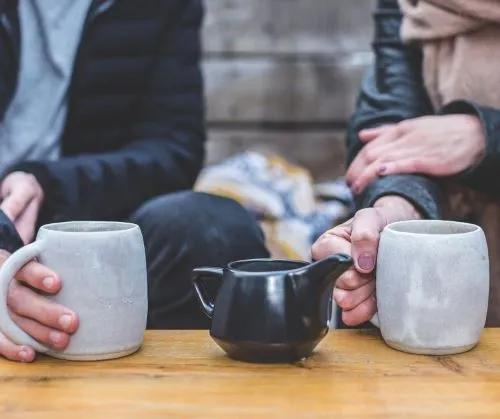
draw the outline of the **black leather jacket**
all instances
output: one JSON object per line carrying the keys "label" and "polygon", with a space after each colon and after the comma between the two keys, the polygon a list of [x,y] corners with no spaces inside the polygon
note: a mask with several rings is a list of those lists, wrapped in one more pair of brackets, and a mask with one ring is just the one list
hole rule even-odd
{"label": "black leather jacket", "polygon": [[[347,139],[348,156],[346,161],[349,165],[363,146],[359,139],[358,132],[363,129],[426,115],[447,114],[475,114],[481,119],[486,137],[486,154],[480,162],[463,173],[456,176],[457,180],[473,188],[494,196],[500,196],[500,184],[494,181],[495,174],[499,172],[500,158],[500,110],[488,108],[465,100],[451,102],[437,112],[433,109],[424,86],[421,69],[422,56],[419,48],[402,43],[400,36],[400,29],[402,17],[397,0],[380,0],[374,13],[375,29],[375,36],[373,44],[374,64],[365,76],[357,102],[355,113],[349,124]],[[392,175],[374,180],[363,193],[356,198],[358,208],[370,207],[380,197],[386,195],[401,195],[411,202],[428,218],[441,218],[441,190],[437,181],[423,175]]]}

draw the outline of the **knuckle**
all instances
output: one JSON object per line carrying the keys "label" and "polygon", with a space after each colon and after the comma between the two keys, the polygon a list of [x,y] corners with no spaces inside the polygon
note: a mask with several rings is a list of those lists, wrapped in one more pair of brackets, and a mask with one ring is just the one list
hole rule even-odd
{"label": "knuckle", "polygon": [[412,124],[411,121],[407,120],[405,120],[400,122],[396,125],[396,129],[398,134],[402,134],[408,132],[410,129]]}
{"label": "knuckle", "polygon": [[321,236],[320,239],[313,244],[311,248],[311,254],[314,260],[315,259],[321,259],[322,251],[321,246],[322,248],[320,241],[322,240]]}
{"label": "knuckle", "polygon": [[337,284],[338,287],[351,290],[358,288],[362,285],[362,280],[359,275],[355,270],[350,269],[346,272],[338,279]]}
{"label": "knuckle", "polygon": [[314,243],[311,249],[311,253],[314,259],[319,260],[317,259],[322,259],[328,254],[331,247],[329,244],[330,238],[329,236],[323,235],[318,241]]}
{"label": "knuckle", "polygon": [[24,205],[24,204],[23,200],[17,197],[12,197],[9,199],[10,205],[10,207],[15,209],[16,210],[21,209]]}
{"label": "knuckle", "polygon": [[17,313],[21,311],[23,307],[26,296],[25,292],[24,287],[17,285],[11,285],[9,289],[7,300],[8,305],[13,311]]}
{"label": "knuckle", "polygon": [[339,300],[337,300],[337,302],[338,306],[344,310],[349,310],[353,309],[353,301],[350,295],[348,294],[344,296]]}
{"label": "knuckle", "polygon": [[32,174],[26,173],[25,176],[26,176],[26,180],[31,183],[33,184],[37,184],[37,180],[35,176]]}
{"label": "knuckle", "polygon": [[354,220],[355,221],[359,220],[360,218],[364,218],[368,216],[371,216],[373,212],[373,208],[365,208],[358,210],[355,215]]}
{"label": "knuckle", "polygon": [[365,147],[364,156],[366,161],[370,163],[378,159],[378,153],[372,148],[367,147],[366,149]]}
{"label": "knuckle", "polygon": [[415,171],[420,171],[424,170],[425,166],[425,165],[424,161],[420,158],[415,158],[410,165],[410,169],[412,169]]}
{"label": "knuckle", "polygon": [[353,232],[351,236],[353,242],[368,242],[372,243],[377,242],[379,237],[379,233],[376,231],[372,229],[370,229],[366,227],[360,227],[353,231]]}
{"label": "knuckle", "polygon": [[349,293],[351,292],[335,287],[333,291],[333,296],[336,302],[341,308],[346,309],[347,302],[350,300]]}
{"label": "knuckle", "polygon": [[29,176],[28,180],[31,188],[34,190],[35,195],[39,196],[42,192],[41,186],[39,184],[37,179],[34,175],[30,174],[27,176]]}

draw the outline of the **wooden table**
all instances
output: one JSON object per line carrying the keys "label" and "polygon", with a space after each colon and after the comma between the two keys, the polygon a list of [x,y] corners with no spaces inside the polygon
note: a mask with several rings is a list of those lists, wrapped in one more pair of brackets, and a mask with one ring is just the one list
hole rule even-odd
{"label": "wooden table", "polygon": [[18,364],[0,360],[0,419],[45,418],[49,419],[188,418],[240,419],[249,418],[451,418],[500,418],[500,329],[491,329],[484,332],[480,345],[470,353],[449,357],[431,357],[407,355],[386,347],[375,332],[332,330],[309,360],[289,365],[260,365],[241,363],[227,359],[204,331],[181,331],[147,332],[144,348],[136,354],[119,360],[90,363],[67,362],[43,357],[34,364]]}

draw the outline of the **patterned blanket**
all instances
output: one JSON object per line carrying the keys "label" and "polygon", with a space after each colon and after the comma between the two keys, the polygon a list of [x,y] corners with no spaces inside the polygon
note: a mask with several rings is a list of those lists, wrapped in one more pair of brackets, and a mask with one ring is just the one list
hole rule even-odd
{"label": "patterned blanket", "polygon": [[268,247],[273,257],[303,260],[311,260],[310,249],[315,240],[326,230],[344,221],[353,213],[353,201],[349,190],[342,179],[315,184],[309,172],[304,168],[289,162],[277,155],[252,151],[248,151],[231,158],[217,165],[209,166],[203,170],[195,186],[195,190],[232,198],[248,209],[260,224],[265,234]]}

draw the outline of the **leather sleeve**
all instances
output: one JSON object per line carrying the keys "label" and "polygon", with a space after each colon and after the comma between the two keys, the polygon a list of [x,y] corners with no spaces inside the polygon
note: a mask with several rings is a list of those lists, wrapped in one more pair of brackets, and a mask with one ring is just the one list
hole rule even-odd
{"label": "leather sleeve", "polygon": [[[419,49],[402,43],[399,33],[402,19],[397,0],[380,0],[374,13],[375,33],[373,45],[374,61],[363,81],[362,88],[357,100],[355,112],[348,126],[347,141],[347,160],[348,166],[363,146],[357,133],[363,129],[374,127],[434,113],[423,83],[421,69],[422,57]],[[441,217],[441,192],[437,183],[429,178],[421,175],[395,175],[379,178],[371,183],[360,196],[355,197],[358,209],[372,206],[376,200],[385,195],[399,195],[411,202],[427,218],[436,219]]]}
{"label": "leather sleeve", "polygon": [[472,188],[495,197],[500,197],[500,182],[495,182],[496,175],[500,174],[500,109],[497,109],[479,105],[469,101],[461,100],[452,102],[443,107],[440,114],[469,114],[476,115],[480,120],[482,124],[486,142],[485,152],[481,160],[472,167],[461,173],[457,177],[460,182]]}

